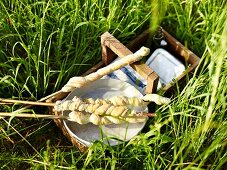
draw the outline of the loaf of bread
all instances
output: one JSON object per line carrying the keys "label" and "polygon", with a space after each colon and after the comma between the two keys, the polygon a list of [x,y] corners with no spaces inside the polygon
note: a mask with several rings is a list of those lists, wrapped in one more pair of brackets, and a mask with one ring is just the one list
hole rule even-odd
{"label": "loaf of bread", "polygon": [[152,101],[158,104],[166,104],[170,102],[170,99],[160,96],[156,94],[149,94],[139,98],[134,97],[116,96],[112,97],[108,99],[98,99],[88,98],[82,99],[76,96],[72,100],[58,101],[55,104],[54,109],[57,111],[63,111],[68,110],[73,111],[69,114],[70,120],[74,121],[80,124],[86,124],[90,122],[97,125],[120,124],[126,122],[132,123],[143,122],[148,118],[141,113],[139,113],[127,107],[128,106],[145,106]]}
{"label": "loaf of bread", "polygon": [[69,120],[74,121],[80,124],[86,124],[90,122],[96,125],[103,125],[116,124],[120,124],[128,122],[129,123],[134,123],[143,122],[147,120],[147,117],[145,116],[136,115],[134,116],[123,116],[125,117],[120,116],[116,117],[117,116],[103,116],[92,113],[92,114],[84,112],[77,111],[73,111],[69,113]]}
{"label": "loaf of bread", "polygon": [[78,111],[82,112],[93,113],[97,115],[101,115],[116,116],[116,117],[120,116],[124,117],[125,116],[130,116],[137,115],[137,112],[128,108],[127,106],[115,106],[111,104],[88,104],[77,98],[77,101],[69,100],[61,101],[57,101],[54,108],[57,111],[63,111],[67,110],[74,111]]}
{"label": "loaf of bread", "polygon": [[61,91],[65,92],[69,92],[74,90],[75,88],[79,88],[89,83],[99,79],[108,74],[112,73],[112,72],[121,68],[125,66],[133,63],[142,59],[142,58],[150,53],[150,49],[145,47],[141,47],[138,51],[133,54],[128,55],[123,58],[100,69],[95,72],[88,75],[84,77],[72,77],[67,83],[61,90]]}
{"label": "loaf of bread", "polygon": [[157,94],[148,94],[140,98],[136,97],[117,96],[114,96],[108,99],[97,99],[89,98],[79,99],[76,95],[73,99],[73,101],[81,101],[81,100],[86,103],[93,104],[101,104],[105,105],[107,104],[111,104],[115,106],[129,106],[127,105],[134,106],[147,106],[150,102],[154,102],[159,105],[166,104],[167,104],[171,101],[170,100],[169,98],[163,97]]}

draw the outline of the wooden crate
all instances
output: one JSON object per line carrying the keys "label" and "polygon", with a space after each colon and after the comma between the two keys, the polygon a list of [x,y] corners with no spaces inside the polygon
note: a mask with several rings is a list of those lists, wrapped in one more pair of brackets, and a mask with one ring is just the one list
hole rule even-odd
{"label": "wooden crate", "polygon": [[[109,64],[113,61],[116,56],[123,57],[127,55],[131,54],[137,50],[142,46],[146,46],[150,36],[149,30],[147,30],[133,40],[127,46],[125,46],[108,32],[104,33],[101,37],[102,57],[102,61],[90,69],[85,73],[81,76],[87,75],[95,71],[104,66]],[[160,27],[159,30],[163,35],[168,44],[167,48],[173,53],[176,54],[175,56],[180,60],[186,63],[189,65],[186,71],[176,78],[176,82],[182,80],[186,75],[194,70],[198,64],[200,59],[192,52],[185,47],[178,41],[167,32]],[[147,82],[146,93],[154,93],[157,87],[158,82],[158,78],[157,74],[144,63],[136,62],[130,66],[137,71]],[[78,147],[81,152],[83,152],[88,148],[81,143],[68,133],[64,125],[62,120],[57,120],[56,118],[55,122],[60,129],[61,129],[63,133],[74,145]],[[64,99],[68,94],[63,92],[57,94],[46,100],[46,102],[53,102]],[[164,92],[168,90],[173,87],[173,83],[166,85],[163,89]],[[51,114],[59,115],[61,113],[53,111],[53,108],[49,108]]]}
{"label": "wooden crate", "polygon": [[[176,78],[175,79],[175,83],[170,83],[166,85],[162,88],[162,92],[165,93],[169,91],[174,90],[176,83],[177,82],[184,83],[184,81],[186,77],[189,73],[192,73],[194,69],[198,66],[200,59],[200,58],[178,41],[166,31],[161,27],[159,27],[158,31],[163,35],[163,39],[167,42],[168,45],[164,48],[179,60],[186,66],[186,70],[179,76]],[[129,49],[133,52],[134,52],[139,49],[140,46],[147,46],[147,47],[152,49],[153,47],[152,48],[153,43],[151,43],[153,39],[153,37],[150,37],[150,33],[148,29],[138,36],[128,44]]]}

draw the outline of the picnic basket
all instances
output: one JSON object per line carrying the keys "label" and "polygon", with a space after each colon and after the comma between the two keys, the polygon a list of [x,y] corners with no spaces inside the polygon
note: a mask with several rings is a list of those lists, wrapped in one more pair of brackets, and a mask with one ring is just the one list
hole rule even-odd
{"label": "picnic basket", "polygon": [[[101,35],[102,59],[103,60],[83,74],[82,76],[87,75],[111,63],[116,57],[116,56],[123,57],[133,53],[137,50],[142,46],[146,46],[150,40],[150,31],[146,30],[141,34],[134,39],[126,46],[124,45],[112,35],[108,32]],[[199,63],[200,58],[197,56],[178,41],[166,31],[163,28],[159,27],[158,30],[162,35],[168,45],[166,46],[167,50],[174,54],[174,56],[178,58],[182,62],[187,64],[187,69],[179,76],[175,80],[175,82],[180,82],[190,73],[196,68]],[[136,62],[130,66],[143,77],[147,81],[147,85],[145,93],[155,93],[157,86],[159,77],[149,66],[144,63]],[[70,134],[67,130],[63,123],[63,120],[55,119],[56,124],[62,131],[65,136],[77,147],[78,147],[81,152],[84,152],[88,147],[81,143]],[[53,103],[57,101],[57,100],[61,100],[65,98],[69,93],[64,92],[60,92],[51,96],[45,101]],[[161,91],[165,93],[171,89],[174,89],[174,83],[170,83],[163,87]],[[60,115],[61,113],[53,111],[53,107],[49,107],[49,113],[53,115]]]}

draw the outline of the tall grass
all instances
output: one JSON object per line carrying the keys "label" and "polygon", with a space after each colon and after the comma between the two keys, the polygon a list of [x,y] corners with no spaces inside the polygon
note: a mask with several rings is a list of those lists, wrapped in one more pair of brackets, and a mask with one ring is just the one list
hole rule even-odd
{"label": "tall grass", "polygon": [[[0,164],[4,169],[21,168],[44,169],[157,169],[225,169],[227,165],[227,119],[226,115],[227,91],[226,81],[227,69],[227,23],[226,19],[227,13],[227,5],[225,1],[213,0],[188,0],[184,1],[176,0],[165,1],[160,5],[158,1],[149,2],[129,0],[125,2],[115,1],[96,0],[83,2],[73,1],[35,1],[15,0],[10,2],[1,0],[0,23],[0,65],[0,95],[4,97],[18,97],[37,98],[56,90],[72,76],[79,74],[100,59],[100,44],[99,35],[108,30],[125,43],[147,26],[148,19],[155,28],[155,23],[162,23],[163,27],[201,57],[201,62],[193,77],[188,82],[186,86],[168,106],[164,106],[155,111],[160,115],[156,118],[149,120],[144,130],[129,142],[115,147],[104,145],[100,142],[95,142],[86,153],[82,154],[75,148],[71,146],[51,122],[26,120],[13,119],[10,125],[6,119],[1,120],[0,131]],[[13,110],[14,108],[2,106],[0,110]],[[153,16],[161,16],[162,20],[157,19]]]}
{"label": "tall grass", "polygon": [[141,26],[148,20],[149,13],[147,8],[140,8],[146,4],[141,1],[128,1],[124,2],[118,1],[105,1],[95,0],[83,2],[75,1],[23,1],[15,0],[13,1],[1,1],[1,51],[2,75],[1,84],[6,88],[1,88],[10,96],[25,96],[33,98],[39,98],[59,89],[71,76],[80,74],[96,63],[100,60],[100,35],[106,31],[111,31],[123,41],[127,40],[141,30]]}

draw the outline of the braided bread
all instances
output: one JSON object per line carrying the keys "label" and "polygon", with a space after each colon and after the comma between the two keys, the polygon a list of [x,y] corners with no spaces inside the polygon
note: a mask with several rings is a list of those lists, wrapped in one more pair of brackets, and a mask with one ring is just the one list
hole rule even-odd
{"label": "braided bread", "polygon": [[157,94],[148,94],[144,96],[143,95],[142,99],[145,103],[148,102],[154,102],[159,105],[167,104],[170,103],[171,100],[168,98],[161,96]]}
{"label": "braided bread", "polygon": [[74,90],[75,88],[79,88],[83,86],[88,83],[92,82],[99,79],[104,76],[113,72],[114,71],[119,69],[125,66],[133,63],[140,60],[145,56],[149,54],[150,50],[148,49],[150,48],[142,47],[136,53],[132,54],[129,55],[115,62],[110,64],[107,66],[100,69],[95,72],[88,75],[84,77],[72,77],[67,83],[61,90],[61,91],[65,92],[69,92]]}
{"label": "braided bread", "polygon": [[[100,99],[86,98],[81,100],[86,103],[92,104],[96,104],[103,105],[111,104],[115,106],[119,106],[120,105],[124,106],[128,105],[135,106],[146,106],[150,103],[148,102],[154,102],[159,105],[166,104],[168,104],[170,101],[170,99],[156,94],[147,94],[141,98],[133,97],[119,96],[115,96],[108,99]],[[76,95],[73,99],[73,101],[80,101],[81,99],[79,99]]]}
{"label": "braided bread", "polygon": [[[148,104],[149,103],[145,102],[141,99],[134,97],[130,98],[125,96],[115,96],[113,97],[112,97],[108,99],[99,99],[87,98],[83,99],[84,102],[92,104],[111,104],[115,106],[121,106],[119,105],[126,106],[124,105],[138,106],[142,106],[140,105],[144,106]],[[77,97],[75,95],[74,99],[76,100]]]}
{"label": "braided bread", "polygon": [[76,111],[84,111],[89,113],[93,113],[97,115],[101,115],[118,116],[124,116],[129,115],[133,116],[138,114],[133,110],[128,109],[127,106],[114,106],[110,104],[87,104],[82,101],[78,99],[76,102],[71,100],[67,100],[62,102],[58,101],[56,103],[54,107],[56,111],[63,111],[67,110]]}
{"label": "braided bread", "polygon": [[93,99],[91,98],[81,99],[76,96],[71,100],[57,101],[54,107],[56,111],[72,110],[73,111],[69,114],[70,120],[74,121],[80,124],[86,124],[90,122],[97,125],[120,124],[126,122],[132,123],[143,122],[148,118],[143,115],[139,114],[133,110],[130,110],[126,105],[139,106],[143,106],[147,105],[150,101],[154,101],[158,104],[165,104],[170,102],[170,99],[160,96],[156,94],[148,94],[141,98],[132,97],[132,98],[127,97],[123,96],[115,96],[108,99]]}
{"label": "braided bread", "polygon": [[128,116],[124,117],[120,116],[119,117],[109,116],[100,116],[96,114],[90,114],[85,112],[73,111],[74,112],[70,112],[69,115],[70,119],[68,120],[74,121],[80,124],[86,124],[90,122],[96,125],[102,125],[115,124],[119,124],[127,122],[130,123],[135,123],[142,122],[146,121],[147,117],[143,116]]}

